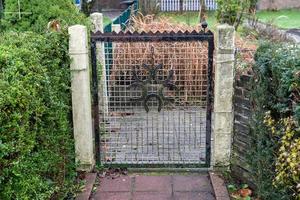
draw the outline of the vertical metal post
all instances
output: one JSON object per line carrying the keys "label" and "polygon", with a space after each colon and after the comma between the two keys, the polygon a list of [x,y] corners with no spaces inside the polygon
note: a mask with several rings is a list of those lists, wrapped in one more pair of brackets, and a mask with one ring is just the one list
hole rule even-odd
{"label": "vertical metal post", "polygon": [[210,167],[211,163],[211,132],[212,116],[212,112],[213,108],[212,104],[213,90],[213,77],[212,79],[213,73],[212,75],[213,69],[213,60],[214,44],[214,40],[213,33],[211,33],[212,37],[208,40],[208,63],[207,82],[208,80],[207,89],[207,104],[206,123],[206,163],[207,167]]}
{"label": "vertical metal post", "polygon": [[92,92],[93,104],[93,108],[92,113],[93,111],[94,125],[94,131],[95,147],[95,151],[96,163],[99,164],[100,162],[100,129],[99,125],[100,121],[99,114],[99,106],[98,87],[98,80],[97,65],[96,46],[96,42],[91,39],[91,48],[92,68]]}

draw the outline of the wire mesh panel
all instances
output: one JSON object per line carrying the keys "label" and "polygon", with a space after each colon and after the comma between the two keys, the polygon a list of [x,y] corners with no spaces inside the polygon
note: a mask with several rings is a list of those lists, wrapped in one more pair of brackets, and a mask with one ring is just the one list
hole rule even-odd
{"label": "wire mesh panel", "polygon": [[[143,41],[125,41],[101,41],[105,51],[105,57],[100,64],[105,65],[106,75],[100,83],[106,85],[107,97],[99,97],[99,100],[106,98],[107,104],[100,103],[98,111],[101,115],[99,123],[100,131],[100,162],[108,164],[207,164],[209,157],[208,147],[210,138],[210,119],[207,121],[210,116],[210,105],[209,95],[211,88],[210,80],[211,72],[209,58],[209,42],[197,40],[191,41]],[[105,115],[104,110],[108,110]]]}

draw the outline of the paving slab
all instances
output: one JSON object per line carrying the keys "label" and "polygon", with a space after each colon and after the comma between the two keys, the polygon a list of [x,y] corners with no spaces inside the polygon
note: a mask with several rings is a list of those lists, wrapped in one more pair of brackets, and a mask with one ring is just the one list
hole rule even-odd
{"label": "paving slab", "polygon": [[124,177],[119,177],[114,179],[110,178],[102,178],[100,181],[99,192],[130,192],[131,190],[131,177],[129,176],[122,176]]}
{"label": "paving slab", "polygon": [[154,193],[148,192],[135,192],[133,196],[133,200],[172,200],[172,196],[171,193],[167,194],[168,193],[162,193],[152,192]]}
{"label": "paving slab", "polygon": [[172,190],[171,185],[171,176],[137,176],[135,179],[135,191],[151,191],[155,192],[168,193],[170,194]]}
{"label": "paving slab", "polygon": [[204,175],[202,176],[174,176],[173,179],[174,187],[174,191],[182,191],[189,192],[205,191],[207,192],[212,191],[212,187],[209,180],[208,175]]}
{"label": "paving slab", "polygon": [[94,197],[90,198],[93,200],[130,200],[131,198],[131,193],[129,192],[101,192],[99,193],[97,193]]}
{"label": "paving slab", "polygon": [[173,199],[176,200],[215,200],[215,198],[213,194],[209,192],[175,192]]}
{"label": "paving slab", "polygon": [[[214,191],[208,174],[196,173],[186,175],[173,175],[151,176],[140,175],[122,176],[114,179],[110,178],[101,178],[99,186],[96,192],[91,199],[94,200],[163,200],[216,200]],[[222,195],[217,195],[220,197]]]}

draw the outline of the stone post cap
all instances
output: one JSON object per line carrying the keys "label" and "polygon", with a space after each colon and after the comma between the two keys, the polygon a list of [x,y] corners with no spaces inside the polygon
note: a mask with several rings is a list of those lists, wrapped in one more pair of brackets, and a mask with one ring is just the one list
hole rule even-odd
{"label": "stone post cap", "polygon": [[103,15],[102,13],[94,12],[96,13],[92,13],[90,16],[90,19],[92,23],[93,27],[92,30],[94,33],[98,31],[104,32],[103,31]]}
{"label": "stone post cap", "polygon": [[231,30],[229,29],[234,30],[234,27],[226,23],[224,24],[217,25],[217,29],[228,29]]}
{"label": "stone post cap", "polygon": [[71,26],[68,28],[68,32],[70,36],[69,45],[69,53],[70,55],[87,54],[88,52],[87,47],[88,49],[87,43],[88,45],[87,38],[87,29],[85,26],[81,25],[73,25],[75,26]]}
{"label": "stone post cap", "polygon": [[235,39],[235,30],[233,26],[226,24],[222,24],[217,26],[217,51],[224,50],[222,51],[229,53],[233,53],[231,52],[235,47],[234,43]]}
{"label": "stone post cap", "polygon": [[71,26],[68,28],[68,33],[70,34],[75,33],[79,31],[82,31],[80,32],[85,31],[87,30],[86,26],[82,25],[77,25],[79,24]]}
{"label": "stone post cap", "polygon": [[103,17],[103,14],[98,12],[95,12],[89,15],[91,16],[89,17],[94,18],[98,18]]}

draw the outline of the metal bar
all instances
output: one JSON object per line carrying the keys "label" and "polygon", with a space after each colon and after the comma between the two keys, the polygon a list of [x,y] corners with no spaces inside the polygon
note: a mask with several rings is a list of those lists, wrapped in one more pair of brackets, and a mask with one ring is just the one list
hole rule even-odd
{"label": "metal bar", "polygon": [[128,168],[128,172],[131,173],[135,173],[150,172],[163,173],[165,172],[169,174],[170,173],[197,173],[197,174],[202,172],[204,173],[209,171],[213,169],[209,168],[175,168],[171,168],[167,167],[169,168]]}
{"label": "metal bar", "polygon": [[192,32],[176,32],[178,33],[172,32],[168,33],[166,32],[162,33],[158,32],[154,33],[150,32],[151,33],[140,33],[136,32],[132,33],[128,32],[124,33],[123,32],[117,33],[104,33],[98,32],[91,35],[91,37],[94,41],[115,42],[147,42],[156,41],[154,42],[161,41],[196,41],[194,40],[201,41],[208,41],[212,39],[214,34],[210,31],[204,32],[198,32],[194,31]]}
{"label": "metal bar", "polygon": [[206,165],[209,166],[210,166],[211,158],[211,129],[212,111],[212,106],[213,98],[212,100],[213,94],[213,80],[212,76],[213,66],[213,62],[214,42],[214,38],[213,38],[208,41],[208,69],[207,76],[208,81],[207,86],[207,104],[206,123]]}
{"label": "metal bar", "polygon": [[128,163],[122,164],[124,163],[120,164],[115,163],[109,164],[106,163],[102,165],[105,168],[112,168],[110,167],[117,168],[125,168],[133,170],[136,169],[145,169],[153,170],[158,169],[156,170],[166,169],[166,170],[170,169],[171,172],[173,170],[171,169],[176,169],[179,171],[183,170],[187,170],[187,169],[192,171],[192,169],[196,169],[202,170],[211,169],[206,166],[206,164],[192,163],[185,164],[183,168],[183,165],[181,164],[140,164],[126,164]]}
{"label": "metal bar", "polygon": [[96,154],[95,152],[96,162],[99,163],[100,163],[100,134],[99,125],[100,121],[99,114],[99,106],[98,87],[98,83],[97,64],[96,47],[96,43],[95,41],[91,41],[91,48],[92,68],[92,89],[93,105],[92,112],[93,110],[94,126],[94,132],[95,144],[95,148]]}

